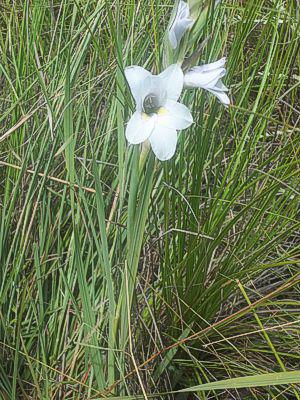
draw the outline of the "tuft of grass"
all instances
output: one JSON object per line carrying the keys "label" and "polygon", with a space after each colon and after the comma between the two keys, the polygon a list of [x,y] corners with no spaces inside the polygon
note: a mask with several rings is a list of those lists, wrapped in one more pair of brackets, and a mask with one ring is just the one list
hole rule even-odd
{"label": "tuft of grass", "polygon": [[[193,127],[181,133],[176,156],[168,163],[159,163],[150,152],[146,160],[141,160],[139,147],[127,147],[123,131],[134,106],[123,73],[124,66],[139,64],[157,73],[162,69],[164,36],[173,7],[173,1],[109,1],[3,0],[0,6],[0,97],[0,399],[78,399],[152,397],[175,398],[175,391],[191,388],[200,399],[299,399],[299,334],[300,330],[299,257],[299,64],[299,6],[297,0],[253,0],[241,1],[225,0],[215,9],[209,0],[198,3],[201,9],[208,6],[206,19],[199,21],[192,33],[196,47],[209,37],[197,62],[213,62],[225,54],[229,60],[226,81],[233,103],[227,110],[206,92],[185,92],[182,101],[192,109],[195,121]],[[280,381],[264,380],[279,373]]]}

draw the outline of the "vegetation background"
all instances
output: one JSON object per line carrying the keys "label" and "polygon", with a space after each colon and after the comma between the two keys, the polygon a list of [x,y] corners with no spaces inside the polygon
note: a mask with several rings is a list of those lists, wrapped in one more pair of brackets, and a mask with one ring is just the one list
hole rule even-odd
{"label": "vegetation background", "polygon": [[[139,147],[127,147],[123,130],[133,109],[133,101],[123,75],[123,67],[134,64],[143,65],[154,72],[161,71],[164,34],[173,8],[173,1],[143,0],[2,0],[0,6],[0,208],[0,399],[93,399],[110,396],[121,399],[140,394],[143,398],[256,399],[300,399],[300,386],[289,384],[287,371],[299,371],[300,352],[299,219],[299,82],[299,2],[295,0],[223,0],[215,10],[209,0],[199,0],[199,7],[209,6],[202,28],[192,32],[198,44],[209,37],[198,62],[213,62],[224,55],[228,56],[228,71],[225,82],[231,89],[232,105],[226,109],[212,96],[199,90],[185,93],[182,101],[192,109],[195,121],[194,126],[181,134],[176,156],[170,162],[158,163],[150,153],[144,168],[139,168]],[[169,393],[191,386],[217,382],[227,378],[224,385],[203,387],[186,394]],[[266,380],[263,374],[281,371],[281,381]],[[234,378],[251,377],[237,383]]]}

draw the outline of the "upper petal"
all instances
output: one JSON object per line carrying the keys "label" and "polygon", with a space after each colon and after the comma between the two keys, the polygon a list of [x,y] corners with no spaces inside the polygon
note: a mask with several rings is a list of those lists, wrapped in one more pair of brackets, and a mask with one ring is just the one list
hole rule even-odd
{"label": "upper petal", "polygon": [[210,71],[219,68],[223,67],[226,63],[226,57],[224,57],[214,62],[202,65],[197,67],[200,70],[204,72],[205,71]]}
{"label": "upper petal", "polygon": [[154,95],[157,99],[159,104],[162,105],[164,104],[167,97],[166,89],[164,87],[164,83],[160,76],[154,75],[150,75],[142,82],[139,93],[142,105],[145,99],[149,94]]}
{"label": "upper petal", "polygon": [[143,142],[148,139],[152,132],[154,128],[155,121],[155,117],[151,117],[137,111],[132,115],[126,127],[125,136],[129,143],[134,144],[138,144]]}
{"label": "upper petal", "polygon": [[201,70],[201,67],[194,67],[185,74],[184,79],[184,85],[187,87],[201,87],[206,89],[211,88],[212,88],[216,85],[220,78],[224,76],[226,72],[226,68],[219,68],[209,71],[205,71]]}
{"label": "upper petal", "polygon": [[139,66],[131,66],[126,68],[125,69],[125,75],[129,85],[131,91],[135,101],[138,108],[140,108],[141,101],[141,94],[144,80],[148,77],[152,75],[150,72]]}
{"label": "upper petal", "polygon": [[172,64],[161,73],[157,76],[162,79],[161,80],[163,87],[167,94],[167,98],[172,100],[177,101],[181,94],[183,87],[183,80],[184,78],[183,73],[181,67],[177,64]]}
{"label": "upper petal", "polygon": [[177,141],[177,131],[174,129],[172,129],[156,124],[152,134],[149,139],[153,151],[156,156],[159,160],[164,161],[170,159],[174,154],[176,149]]}
{"label": "upper petal", "polygon": [[158,113],[157,120],[157,124],[168,128],[173,129],[179,130],[188,128],[193,122],[193,118],[188,108],[184,105],[180,103],[176,102],[172,100],[168,100],[162,110]]}

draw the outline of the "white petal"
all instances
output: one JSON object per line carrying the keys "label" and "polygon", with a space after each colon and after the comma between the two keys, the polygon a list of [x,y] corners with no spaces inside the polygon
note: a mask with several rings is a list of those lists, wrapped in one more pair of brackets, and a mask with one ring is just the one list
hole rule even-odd
{"label": "white petal", "polygon": [[209,89],[208,89],[211,93],[215,95],[219,100],[219,101],[225,105],[229,105],[230,104],[230,100],[226,93],[225,93],[221,91],[217,91]]}
{"label": "white petal", "polygon": [[141,100],[141,88],[143,87],[143,83],[146,78],[152,75],[151,74],[151,73],[143,68],[139,66],[132,66],[125,68],[125,75],[129,85],[131,91],[135,101],[138,108],[140,108]]}
{"label": "white petal", "polygon": [[189,7],[187,3],[182,0],[180,0],[179,3],[177,12],[177,16],[180,18],[188,18],[190,14]]}
{"label": "white petal", "polygon": [[223,77],[226,75],[226,70],[225,68],[221,68],[209,72],[205,72],[206,77],[207,81],[206,86],[209,88],[215,88],[218,83],[221,79]]}
{"label": "white petal", "polygon": [[214,88],[214,90],[219,91],[229,91],[229,89],[225,86],[221,80],[220,78],[216,84]]}
{"label": "white petal", "polygon": [[132,116],[129,121],[127,125],[125,135],[127,139],[130,144],[138,144],[143,142],[148,139],[152,132],[154,128],[155,121],[156,117],[150,117],[145,114],[141,114],[140,112],[136,111]]}
{"label": "white petal", "polygon": [[178,44],[177,41],[177,40],[175,32],[174,26],[172,26],[169,31],[168,33],[170,44],[171,42],[171,47],[174,49],[176,49]]}
{"label": "white petal", "polygon": [[207,64],[202,65],[198,67],[201,71],[210,71],[215,69],[220,68],[224,66],[226,62],[226,57],[224,57],[219,60],[218,61]]}
{"label": "white petal", "polygon": [[151,144],[152,149],[154,153],[159,160],[164,161],[170,159],[174,154],[176,149],[177,141],[177,132],[175,129],[171,129],[164,127],[160,125],[156,125],[149,139]]}
{"label": "white petal", "polygon": [[146,78],[141,85],[140,91],[141,99],[141,101],[142,105],[146,97],[150,94],[154,95],[157,98],[160,105],[163,105],[167,97],[167,92],[165,86],[164,88],[164,83],[161,77],[155,75],[151,75]]}
{"label": "white petal", "polygon": [[176,22],[172,27],[169,32],[169,39],[173,49],[175,50],[179,45],[183,36],[188,29],[193,23],[193,20],[186,18]]}
{"label": "white petal", "polygon": [[169,32],[169,38],[172,48],[175,49],[177,48],[184,34],[189,27],[193,24],[193,20],[189,17],[190,13],[188,4],[185,2],[181,0],[178,5],[178,7],[175,18],[171,25]]}
{"label": "white petal", "polygon": [[180,103],[170,100],[168,100],[162,110],[158,113],[157,118],[157,122],[159,125],[173,129],[179,130],[188,128],[193,122],[193,118],[188,108],[184,105]]}
{"label": "white petal", "polygon": [[163,87],[161,89],[166,90],[167,98],[172,100],[177,101],[181,94],[183,87],[183,80],[184,78],[183,73],[181,67],[177,64],[172,64],[166,69],[161,73],[157,76],[161,79]]}
{"label": "white petal", "polygon": [[207,89],[212,88],[216,85],[220,78],[224,76],[226,72],[226,68],[220,68],[213,70],[209,71],[205,71],[201,70],[201,67],[194,67],[185,74],[184,79],[184,83],[185,87],[190,88],[201,87]]}

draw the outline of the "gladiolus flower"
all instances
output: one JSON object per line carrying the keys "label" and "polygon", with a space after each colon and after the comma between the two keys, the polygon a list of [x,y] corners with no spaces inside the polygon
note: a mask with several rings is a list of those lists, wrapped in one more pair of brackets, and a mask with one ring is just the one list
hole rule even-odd
{"label": "gladiolus flower", "polygon": [[183,88],[183,74],[182,70],[178,64],[173,64],[158,75],[153,75],[148,71],[141,67],[137,66],[132,66],[125,69],[125,74],[130,88],[136,104],[136,110],[130,119],[127,125],[125,134],[127,139],[130,144],[139,144],[149,139],[153,151],[158,159],[162,161],[170,159],[175,153],[177,142],[177,131],[188,127],[193,123],[193,119],[189,110],[186,106],[178,102],[180,96]]}
{"label": "gladiolus flower", "polygon": [[182,38],[187,29],[191,27],[194,21],[190,17],[190,12],[189,7],[187,3],[181,0],[180,0],[178,5],[178,9],[177,10],[176,15],[169,30],[169,40],[173,49],[176,49],[179,45]]}
{"label": "gladiolus flower", "polygon": [[214,94],[224,105],[230,105],[230,100],[226,93],[228,90],[226,86],[222,82],[222,77],[226,74],[226,70],[224,66],[226,62],[226,57],[212,63],[194,67],[187,72],[184,77],[184,87],[189,89],[192,88],[202,88]]}

